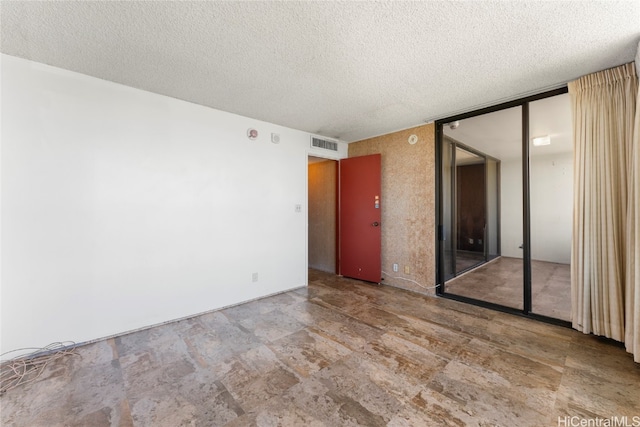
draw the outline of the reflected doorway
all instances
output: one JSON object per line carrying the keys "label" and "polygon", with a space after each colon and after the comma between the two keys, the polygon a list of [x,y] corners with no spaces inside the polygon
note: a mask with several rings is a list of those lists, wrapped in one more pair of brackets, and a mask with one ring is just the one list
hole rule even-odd
{"label": "reflected doorway", "polygon": [[445,160],[445,186],[447,190],[446,201],[444,205],[446,221],[444,233],[446,242],[445,257],[446,280],[456,277],[487,262],[499,255],[499,244],[498,209],[499,197],[497,176],[499,172],[499,162],[483,153],[465,146],[451,138],[445,138],[444,146]]}
{"label": "reflected doorway", "polygon": [[486,261],[485,238],[486,223],[485,158],[457,146],[455,151],[456,187],[456,275]]}

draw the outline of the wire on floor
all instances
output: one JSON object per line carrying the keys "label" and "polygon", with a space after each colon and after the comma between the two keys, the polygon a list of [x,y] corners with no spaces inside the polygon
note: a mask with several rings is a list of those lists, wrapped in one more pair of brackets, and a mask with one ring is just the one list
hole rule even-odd
{"label": "wire on floor", "polygon": [[439,288],[440,284],[433,286],[428,287],[414,280],[398,276],[392,276],[388,273],[384,271],[382,271],[382,273],[390,278],[404,280],[413,283],[426,290]]}
{"label": "wire on floor", "polygon": [[[77,353],[75,349],[75,342],[59,342],[53,343],[43,348],[23,348],[10,351],[0,355],[0,395],[19,386],[33,382],[39,378],[49,364],[65,356]],[[7,354],[29,351],[29,353],[20,355],[6,360],[2,360]]]}

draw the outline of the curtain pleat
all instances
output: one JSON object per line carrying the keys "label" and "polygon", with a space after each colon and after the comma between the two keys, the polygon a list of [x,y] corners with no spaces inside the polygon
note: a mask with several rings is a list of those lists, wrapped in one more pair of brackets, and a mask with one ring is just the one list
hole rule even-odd
{"label": "curtain pleat", "polygon": [[634,209],[629,202],[638,203],[631,190],[637,187],[637,176],[630,173],[636,166],[638,152],[633,143],[638,86],[634,63],[585,76],[569,84],[574,122],[574,188],[575,192],[572,252],[572,324],[574,329],[623,341],[632,333],[628,327],[630,300],[627,295],[634,288],[637,294],[637,274],[635,286],[630,278],[630,266],[635,265],[629,255],[630,245],[633,239],[627,232]]}
{"label": "curtain pleat", "polygon": [[[625,309],[625,344],[626,350],[634,355],[634,361],[640,363],[640,210],[639,206],[640,202],[640,90],[637,95],[633,137],[631,151],[629,158],[629,195],[627,217],[627,252],[628,256],[626,274]],[[640,64],[640,43],[636,59],[636,64]],[[640,69],[637,65],[636,72],[640,74]]]}

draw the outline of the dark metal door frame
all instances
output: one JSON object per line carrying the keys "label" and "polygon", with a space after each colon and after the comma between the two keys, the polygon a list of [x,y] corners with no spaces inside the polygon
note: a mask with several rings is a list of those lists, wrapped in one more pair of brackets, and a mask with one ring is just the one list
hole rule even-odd
{"label": "dark metal door frame", "polygon": [[[571,323],[563,320],[532,313],[531,260],[530,178],[529,173],[529,103],[538,100],[563,94],[568,92],[567,87],[561,88],[520,99],[445,118],[435,122],[436,188],[436,235],[437,239],[436,262],[436,293],[440,296],[500,311],[527,317],[559,325],[570,327]],[[523,213],[523,306],[522,310],[485,301],[453,294],[446,293],[445,274],[443,203],[443,129],[443,125],[456,121],[518,106],[522,107],[522,159]]]}

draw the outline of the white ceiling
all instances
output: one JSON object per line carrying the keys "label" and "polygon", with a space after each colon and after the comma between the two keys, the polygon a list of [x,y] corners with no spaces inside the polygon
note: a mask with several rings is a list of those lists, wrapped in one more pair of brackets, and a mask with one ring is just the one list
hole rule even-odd
{"label": "white ceiling", "polygon": [[0,4],[1,52],[204,105],[325,136],[351,141],[382,134],[558,86],[583,75],[632,61],[640,38],[640,1],[596,1],[558,2],[531,1],[315,2],[168,2],[164,1],[120,2],[32,2],[3,0]]}
{"label": "white ceiling", "polygon": [[[443,126],[443,133],[458,142],[500,160],[522,158],[522,107],[514,107],[508,109],[460,120],[457,128],[452,129],[448,126]],[[536,137],[548,135],[551,141],[551,145],[534,147],[529,140],[530,152],[530,157],[535,157],[555,154],[572,152],[572,114],[569,94],[564,94],[529,102],[529,134],[531,139]],[[467,162],[471,160],[462,160]]]}

